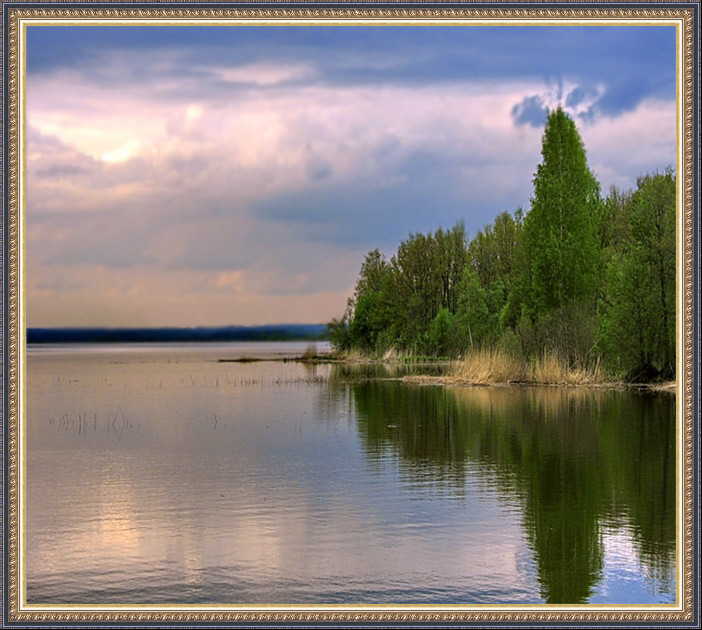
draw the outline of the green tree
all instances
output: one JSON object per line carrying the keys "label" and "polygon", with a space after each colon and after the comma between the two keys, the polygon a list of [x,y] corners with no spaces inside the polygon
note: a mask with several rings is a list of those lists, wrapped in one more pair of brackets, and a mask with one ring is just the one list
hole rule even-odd
{"label": "green tree", "polygon": [[492,224],[488,225],[478,232],[468,245],[468,260],[478,274],[482,286],[486,289],[497,280],[501,281],[505,300],[513,282],[515,262],[521,229],[521,208],[513,216],[506,211],[498,215]]}
{"label": "green tree", "polygon": [[351,346],[369,350],[374,350],[380,335],[387,325],[387,315],[381,307],[383,301],[383,292],[387,278],[390,273],[390,266],[381,251],[376,248],[367,254],[361,266],[353,296],[348,303],[350,311],[347,316],[348,328],[348,341]]}
{"label": "green tree", "polygon": [[332,347],[337,351],[349,350],[352,346],[352,340],[349,328],[352,315],[352,301],[350,297],[347,302],[347,307],[343,315],[340,319],[335,318],[327,324],[327,333]]}
{"label": "green tree", "polygon": [[621,253],[629,237],[629,213],[632,195],[631,191],[623,192],[612,186],[609,193],[602,206],[598,230],[600,245],[603,254],[604,264],[616,253]]}
{"label": "green tree", "polygon": [[453,317],[450,311],[446,307],[442,307],[432,322],[429,329],[428,336],[428,341],[429,351],[434,354],[440,356],[446,356],[450,354],[453,348],[453,338],[452,334],[453,328]]}
{"label": "green tree", "polygon": [[391,259],[390,264],[393,276],[392,288],[397,342],[401,347],[416,350],[423,344],[425,335],[431,322],[435,318],[443,304],[443,285],[439,251],[435,237],[431,233],[426,235],[422,234],[411,234],[408,239],[399,244],[397,253]]}
{"label": "green tree", "polygon": [[599,323],[602,336],[601,344],[610,367],[636,380],[648,380],[658,377],[670,378],[674,375],[675,339],[675,176],[669,169],[666,173],[643,177],[638,180],[638,188],[629,199],[627,211],[628,221],[627,236],[620,253],[615,253],[607,266],[603,294],[599,307]]}
{"label": "green tree", "polygon": [[448,309],[450,313],[455,313],[458,302],[458,289],[467,260],[465,225],[460,220],[451,230],[445,231],[440,228],[433,235],[437,252],[437,268],[440,284],[441,297],[440,295],[441,307]]}
{"label": "green tree", "polygon": [[367,254],[362,264],[354,291],[354,299],[357,300],[360,296],[371,292],[378,293],[382,290],[384,279],[389,270],[389,266],[384,254],[377,248]]}
{"label": "green tree", "polygon": [[451,316],[458,307],[461,280],[467,261],[465,228],[462,222],[458,222],[451,230],[438,229],[435,233],[413,234],[399,245],[397,253],[390,260],[392,282],[387,297],[386,310],[393,313],[393,326],[395,333],[395,341],[399,346],[416,351],[426,342],[430,326],[441,310],[446,309]]}
{"label": "green tree", "polygon": [[[468,245],[468,263],[476,273],[483,292],[483,298],[490,318],[497,317],[490,325],[495,338],[499,330],[514,326],[519,316],[521,305],[521,297],[516,290],[519,273],[522,268],[520,264],[521,233],[523,217],[521,207],[512,215],[506,211],[498,215],[494,222],[478,232]],[[464,299],[463,311],[465,314],[466,304]],[[468,285],[464,283],[462,289],[467,289]]]}
{"label": "green tree", "polygon": [[513,216],[507,212],[503,212],[495,219],[493,231],[495,239],[495,276],[501,283],[505,302],[513,284],[516,260],[521,232],[522,211],[520,207]]}
{"label": "green tree", "polygon": [[368,349],[374,348],[377,335],[382,327],[378,326],[377,317],[378,312],[377,307],[379,297],[377,292],[371,291],[366,293],[361,294],[356,301],[354,312],[354,316],[349,325],[349,332],[352,345],[359,348]]}
{"label": "green tree", "polygon": [[481,283],[477,272],[474,268],[470,267],[465,270],[462,280],[458,308],[455,319],[455,324],[458,341],[463,348],[470,348],[482,346],[490,337],[496,319],[495,312],[490,312],[488,295]]}
{"label": "green tree", "polygon": [[597,281],[598,257],[598,225],[601,205],[598,183],[588,167],[584,146],[572,119],[560,107],[549,114],[543,137],[542,158],[534,179],[534,193],[531,203],[531,209],[524,219],[523,238],[529,270],[523,280],[526,284],[524,296],[526,310],[532,319],[577,300],[587,299],[594,295]]}
{"label": "green tree", "polygon": [[675,241],[676,230],[675,209],[675,178],[671,168],[666,173],[639,178],[638,187],[632,198],[631,222],[630,226],[632,246],[630,252],[636,261],[646,268],[652,280],[652,314],[655,328],[652,352],[661,372],[668,376],[674,372],[675,349],[675,259],[676,254]]}

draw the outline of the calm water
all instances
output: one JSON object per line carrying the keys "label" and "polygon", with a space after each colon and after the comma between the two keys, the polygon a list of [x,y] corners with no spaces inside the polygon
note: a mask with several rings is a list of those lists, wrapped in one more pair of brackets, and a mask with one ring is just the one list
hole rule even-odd
{"label": "calm water", "polygon": [[397,380],[370,381],[338,366],[275,362],[219,363],[223,357],[300,355],[307,344],[256,344],[29,348],[27,378],[27,594],[29,603],[579,603],[654,603],[675,601],[675,396],[668,394],[540,388],[445,388],[412,386]]}

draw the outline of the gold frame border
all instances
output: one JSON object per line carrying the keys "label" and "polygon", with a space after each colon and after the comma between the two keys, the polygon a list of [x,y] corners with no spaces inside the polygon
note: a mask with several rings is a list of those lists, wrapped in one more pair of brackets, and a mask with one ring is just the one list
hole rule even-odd
{"label": "gold frame border", "polygon": [[[156,5],[147,9],[101,8],[69,9],[52,7],[39,9],[7,8],[8,69],[7,100],[8,185],[7,190],[8,220],[5,226],[8,248],[6,266],[9,288],[7,298],[8,348],[8,425],[8,485],[5,496],[8,506],[8,584],[7,621],[19,623],[124,622],[266,622],[270,623],[291,622],[397,622],[412,623],[435,622],[688,622],[693,620],[693,419],[692,415],[693,359],[693,99],[693,9],[646,8],[544,9],[510,7],[505,9],[463,8],[442,9],[426,8],[256,8],[162,9]],[[682,608],[671,612],[621,607],[588,612],[587,606],[550,609],[545,607],[517,610],[513,607],[499,611],[462,607],[444,609],[400,606],[338,608],[331,610],[300,606],[283,610],[259,609],[249,611],[218,609],[199,612],[176,605],[141,611],[136,607],[108,611],[71,609],[30,612],[21,609],[18,575],[20,552],[18,467],[20,463],[19,421],[20,395],[19,371],[24,342],[19,336],[20,312],[22,306],[19,228],[21,214],[20,199],[23,180],[20,160],[21,110],[19,87],[22,66],[19,43],[21,19],[80,20],[208,20],[321,20],[325,21],[390,20],[470,21],[519,19],[537,22],[573,20],[658,21],[669,19],[682,21],[678,36],[682,41],[682,83],[679,88],[682,116],[682,143],[678,147],[677,165],[683,166],[679,178],[678,217],[679,233],[678,271],[682,271],[682,281],[678,280],[678,322],[683,328],[678,334],[678,406],[682,411],[682,438],[679,443],[683,460],[682,531],[682,582],[677,584],[678,594],[682,596]]]}

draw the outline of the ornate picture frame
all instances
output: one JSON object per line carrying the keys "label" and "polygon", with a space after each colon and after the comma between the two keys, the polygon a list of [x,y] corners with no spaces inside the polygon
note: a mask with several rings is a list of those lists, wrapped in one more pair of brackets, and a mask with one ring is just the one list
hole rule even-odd
{"label": "ornate picture frame", "polygon": [[[532,4],[330,4],[291,5],[279,3],[202,5],[194,4],[80,4],[7,2],[3,4],[3,124],[2,319],[3,371],[2,391],[3,409],[3,619],[7,627],[25,625],[114,625],[337,624],[452,624],[471,625],[494,624],[627,624],[685,625],[699,623],[699,433],[699,173],[699,3],[538,5]],[[237,606],[145,605],[45,606],[27,603],[23,583],[23,509],[25,476],[23,416],[25,412],[23,381],[25,377],[25,299],[24,218],[26,198],[25,147],[26,140],[25,89],[26,27],[68,21],[76,24],[121,23],[204,23],[209,20],[251,24],[295,23],[314,24],[418,23],[529,24],[673,24],[678,32],[677,220],[678,224],[677,279],[678,370],[677,381],[678,461],[678,593],[676,605],[646,606],[550,605],[458,606],[365,606],[362,602],[348,606]]]}

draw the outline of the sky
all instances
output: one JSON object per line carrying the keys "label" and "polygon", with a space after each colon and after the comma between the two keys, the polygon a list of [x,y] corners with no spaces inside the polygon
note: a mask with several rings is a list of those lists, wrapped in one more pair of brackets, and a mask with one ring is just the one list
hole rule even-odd
{"label": "sky", "polygon": [[409,234],[450,227],[462,219],[470,237],[504,211],[528,210],[547,110],[560,104],[576,121],[593,171],[606,195],[611,186],[634,188],[637,177],[675,164],[675,29],[660,26],[55,26],[27,28],[27,320],[29,326],[203,326],[325,322],[342,315],[365,253],[377,247],[390,256]]}

